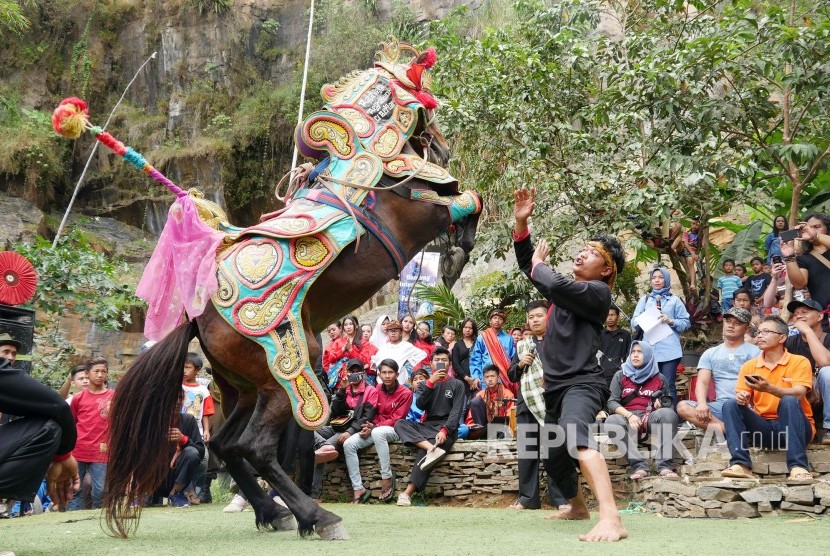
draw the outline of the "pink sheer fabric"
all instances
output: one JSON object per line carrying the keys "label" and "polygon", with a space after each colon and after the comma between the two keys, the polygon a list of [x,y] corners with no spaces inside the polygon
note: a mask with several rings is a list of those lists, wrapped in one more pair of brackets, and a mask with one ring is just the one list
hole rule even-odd
{"label": "pink sheer fabric", "polygon": [[178,197],[169,210],[167,222],[157,245],[137,287],[136,295],[149,304],[144,334],[150,340],[159,341],[169,333],[180,323],[185,312],[191,320],[202,314],[213,293],[218,289],[216,251],[225,234],[211,228],[199,219],[197,209],[190,196]]}

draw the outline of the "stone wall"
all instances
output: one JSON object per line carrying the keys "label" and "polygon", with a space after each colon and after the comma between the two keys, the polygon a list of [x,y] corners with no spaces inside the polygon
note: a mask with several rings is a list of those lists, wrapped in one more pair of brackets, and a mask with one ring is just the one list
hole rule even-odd
{"label": "stone wall", "polygon": [[645,503],[647,509],[658,512],[667,517],[709,517],[724,518],[759,517],[791,512],[807,513],[817,515],[824,514],[830,505],[830,449],[822,446],[811,446],[808,450],[808,459],[815,473],[825,473],[814,480],[804,481],[788,481],[785,453],[781,451],[749,450],[757,479],[723,479],[719,472],[728,465],[729,455],[723,446],[721,450],[707,454],[705,458],[679,468],[681,479],[647,478],[632,485],[634,499]]}
{"label": "stone wall", "polygon": [[[511,440],[493,441],[462,441],[456,443],[444,461],[433,470],[426,489],[427,495],[466,500],[470,498],[485,504],[488,499],[502,495],[518,495],[518,462],[515,442]],[[328,464],[322,495],[325,500],[352,499],[352,490],[345,463],[342,458]],[[390,449],[390,463],[397,477],[398,492],[402,491],[407,483],[414,463],[414,452],[400,444],[391,444]],[[374,445],[360,452],[360,466],[364,487],[371,490],[375,498],[380,494],[381,486],[378,462]],[[608,465],[617,498],[624,499],[630,497],[630,490],[627,485],[628,468],[626,459],[608,459]]]}
{"label": "stone wall", "polygon": [[[814,471],[826,474],[812,481],[788,482],[784,452],[752,450],[753,470],[760,478],[752,480],[722,479],[719,472],[728,465],[729,455],[725,446],[710,442],[698,430],[684,438],[684,443],[694,456],[701,454],[700,447],[706,446],[702,456],[685,462],[677,460],[680,479],[669,479],[652,476],[634,483],[628,479],[630,472],[626,458],[609,449],[604,450],[615,496],[619,502],[633,500],[643,503],[647,509],[668,517],[697,517],[732,518],[776,515],[781,512],[806,512],[812,514],[824,514],[830,506],[830,449],[818,445],[809,447],[808,457]],[[480,505],[503,502],[505,498],[514,498],[518,492],[518,478],[516,444],[513,440],[487,441],[458,441],[444,460],[434,469],[426,489],[426,494],[435,498],[436,503],[470,502]],[[322,495],[323,500],[352,500],[352,490],[344,460],[340,459],[328,464]],[[397,492],[403,491],[414,463],[414,452],[400,444],[392,444],[390,448],[390,463],[397,477]],[[375,447],[371,446],[360,453],[360,467],[364,488],[371,490],[375,498],[380,494],[381,484]],[[584,490],[590,501],[591,493],[584,484]],[[544,492],[544,479],[541,483]]]}

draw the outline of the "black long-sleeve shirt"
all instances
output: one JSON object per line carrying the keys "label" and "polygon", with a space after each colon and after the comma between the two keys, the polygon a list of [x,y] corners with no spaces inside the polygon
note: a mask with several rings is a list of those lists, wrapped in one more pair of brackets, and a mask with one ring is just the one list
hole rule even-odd
{"label": "black long-sleeve shirt", "polygon": [[631,335],[627,330],[619,329],[612,331],[604,328],[601,335],[599,353],[598,351],[600,365],[603,369],[604,375],[609,385],[615,374],[620,369],[622,364],[627,358],[631,342]]}
{"label": "black long-sleeve shirt", "polygon": [[[77,436],[75,424],[69,405],[59,394],[28,375],[23,371],[13,367],[7,359],[0,357],[0,412],[22,417],[43,417],[55,420],[61,429],[61,437],[56,456],[65,455],[74,449]],[[0,461],[8,454],[0,453]],[[0,434],[3,434],[1,426]]]}
{"label": "black long-sleeve shirt", "polygon": [[419,384],[416,391],[416,406],[425,412],[425,422],[443,422],[443,426],[449,434],[456,435],[464,405],[465,391],[463,383],[459,380],[452,378],[448,378],[443,381],[434,384],[430,381],[424,381]]}
{"label": "black long-sleeve shirt", "polygon": [[524,237],[513,243],[519,267],[543,296],[555,306],[548,318],[547,328],[539,352],[544,371],[544,386],[546,392],[554,392],[579,384],[591,384],[603,387],[607,391],[608,387],[596,357],[600,342],[601,332],[611,304],[611,294],[608,285],[601,281],[576,281],[566,277],[544,264],[532,267],[533,246],[528,232]]}

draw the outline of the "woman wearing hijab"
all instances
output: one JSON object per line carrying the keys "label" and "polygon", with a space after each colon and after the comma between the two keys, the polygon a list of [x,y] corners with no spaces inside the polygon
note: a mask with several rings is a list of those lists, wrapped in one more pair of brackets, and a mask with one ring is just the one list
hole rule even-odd
{"label": "woman wearing hijab", "polygon": [[374,346],[378,349],[381,349],[388,341],[386,330],[387,326],[390,321],[389,315],[381,315],[378,319],[375,325],[369,341]]}
{"label": "woman wearing hijab", "polygon": [[682,350],[679,333],[689,328],[691,323],[688,312],[683,302],[671,292],[671,282],[668,270],[658,267],[653,270],[650,276],[651,292],[641,298],[636,307],[631,323],[632,328],[637,326],[637,318],[649,308],[654,307],[661,313],[661,321],[672,329],[672,334],[653,345],[655,355],[660,372],[665,378],[668,384],[673,402],[672,407],[676,406],[677,400],[675,379],[678,365],[682,357]]}
{"label": "woman wearing hijab", "polygon": [[677,473],[672,469],[672,444],[680,419],[671,407],[672,400],[666,380],[659,371],[653,348],[645,342],[635,341],[632,345],[628,358],[612,379],[608,410],[611,415],[605,420],[605,430],[627,446],[627,455],[632,472],[630,479],[639,480],[649,476],[648,465],[644,456],[637,447],[637,440],[643,440],[651,433],[652,439],[651,444],[657,447],[657,470],[660,477],[678,477]]}

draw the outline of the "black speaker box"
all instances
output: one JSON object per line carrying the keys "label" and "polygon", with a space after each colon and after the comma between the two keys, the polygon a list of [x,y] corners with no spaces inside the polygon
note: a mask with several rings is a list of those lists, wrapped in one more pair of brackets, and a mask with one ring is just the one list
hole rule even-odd
{"label": "black speaker box", "polygon": [[18,353],[15,366],[31,373],[31,362],[34,336],[35,316],[35,311],[14,306],[0,304],[0,334],[7,333],[15,340],[19,341],[23,345]]}

